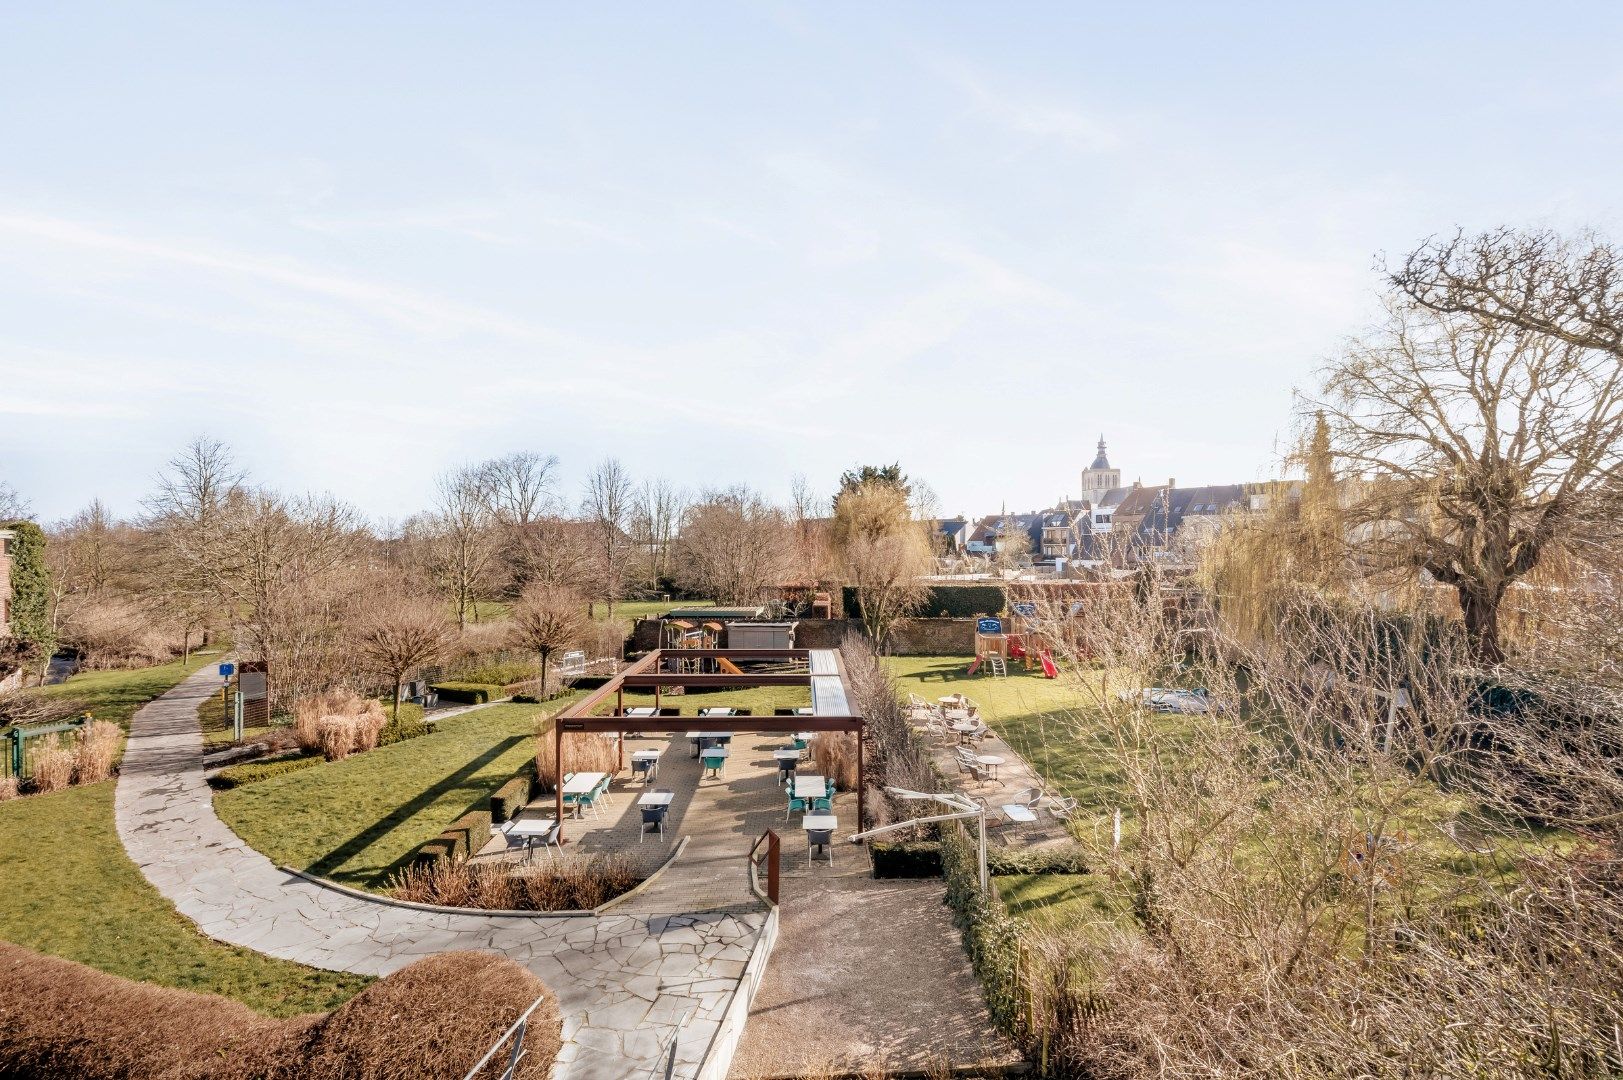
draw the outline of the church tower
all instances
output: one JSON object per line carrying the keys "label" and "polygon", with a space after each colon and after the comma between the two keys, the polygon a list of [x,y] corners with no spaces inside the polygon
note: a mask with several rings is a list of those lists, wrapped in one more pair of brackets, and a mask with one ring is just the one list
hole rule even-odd
{"label": "church tower", "polygon": [[1102,434],[1097,445],[1097,454],[1090,467],[1081,472],[1081,497],[1089,501],[1094,507],[1098,507],[1105,493],[1121,486],[1120,471],[1111,467],[1107,457],[1105,440]]}

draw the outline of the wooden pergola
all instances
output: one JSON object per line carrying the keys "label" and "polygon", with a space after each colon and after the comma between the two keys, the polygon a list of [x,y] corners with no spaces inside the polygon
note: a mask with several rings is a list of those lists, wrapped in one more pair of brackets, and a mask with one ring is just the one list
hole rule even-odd
{"label": "wooden pergola", "polygon": [[[564,817],[563,788],[565,774],[563,735],[577,732],[618,733],[622,758],[624,735],[647,733],[678,734],[702,726],[705,730],[735,733],[787,733],[835,731],[856,733],[858,827],[864,819],[864,763],[862,737],[865,721],[851,705],[843,663],[836,649],[711,649],[658,649],[637,660],[587,696],[559,713],[554,722],[555,800],[560,842]],[[658,715],[661,690],[668,687],[749,689],[774,686],[806,686],[810,690],[811,715],[775,716],[720,716],[690,717]],[[653,689],[655,715],[626,716],[623,697],[625,689]],[[698,672],[664,671],[667,661],[712,661],[722,671]],[[747,665],[762,663],[803,662],[803,671],[751,671]],[[592,715],[611,697],[615,705],[612,714]]]}

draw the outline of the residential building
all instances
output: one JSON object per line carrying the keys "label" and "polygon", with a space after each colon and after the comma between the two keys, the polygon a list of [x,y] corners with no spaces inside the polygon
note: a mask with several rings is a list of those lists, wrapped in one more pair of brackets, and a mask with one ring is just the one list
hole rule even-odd
{"label": "residential building", "polygon": [[12,598],[11,576],[12,550],[15,540],[15,533],[8,529],[0,529],[0,640],[11,636]]}

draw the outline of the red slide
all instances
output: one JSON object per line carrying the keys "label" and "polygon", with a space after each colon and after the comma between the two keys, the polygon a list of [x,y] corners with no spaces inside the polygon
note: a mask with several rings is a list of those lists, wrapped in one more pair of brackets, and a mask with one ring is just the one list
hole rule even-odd
{"label": "red slide", "polygon": [[1056,678],[1058,673],[1057,668],[1052,659],[1049,650],[1043,649],[1039,654],[1043,673],[1045,678],[1053,679]]}

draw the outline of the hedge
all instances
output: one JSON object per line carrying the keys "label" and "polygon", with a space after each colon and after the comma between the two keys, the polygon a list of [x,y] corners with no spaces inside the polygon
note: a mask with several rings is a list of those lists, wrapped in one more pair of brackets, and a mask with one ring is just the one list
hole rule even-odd
{"label": "hedge", "polygon": [[1000,849],[988,850],[988,870],[991,875],[1085,874],[1089,872],[1082,848],[1077,845],[1066,845],[1061,847]]}
{"label": "hedge", "polygon": [[321,763],[325,759],[318,752],[268,761],[249,762],[225,767],[207,781],[210,787],[216,790],[229,790],[270,779],[274,777],[301,770]]}
{"label": "hedge", "polygon": [[[460,1077],[537,997],[544,999],[525,1029],[525,1054],[516,1075],[524,1080],[540,1080],[550,1073],[562,1041],[556,994],[525,968],[508,959],[487,953],[457,952],[427,957],[369,986],[334,1011],[281,1020],[263,1016],[228,998],[136,982],[0,941],[0,1062],[0,1074],[9,1077],[74,1077],[86,1080],[142,1080],[153,1076],[194,1080],[291,1080],[316,1077]],[[493,1077],[499,1065],[479,1075]]]}
{"label": "hedge", "polygon": [[[970,618],[981,615],[997,615],[1006,608],[1006,597],[1002,585],[942,585],[931,587],[916,613],[918,617]],[[857,590],[853,585],[842,588],[842,601],[846,615],[851,618],[860,617]]]}
{"label": "hedge", "polygon": [[412,857],[412,866],[425,866],[443,859],[462,862],[478,851],[489,841],[491,834],[492,814],[489,809],[469,811],[457,819],[437,837],[421,845]]}
{"label": "hedge", "polygon": [[446,701],[473,704],[484,704],[494,699],[504,696],[503,688],[500,684],[468,682],[444,682],[430,685],[429,689]]}
{"label": "hedge", "polygon": [[891,843],[877,842],[869,845],[874,878],[928,878],[941,876],[943,872],[940,844],[936,841],[916,841]]}
{"label": "hedge", "polygon": [[529,775],[522,774],[506,782],[490,798],[490,816],[493,823],[502,823],[509,820],[529,802],[531,788],[531,779]]}

